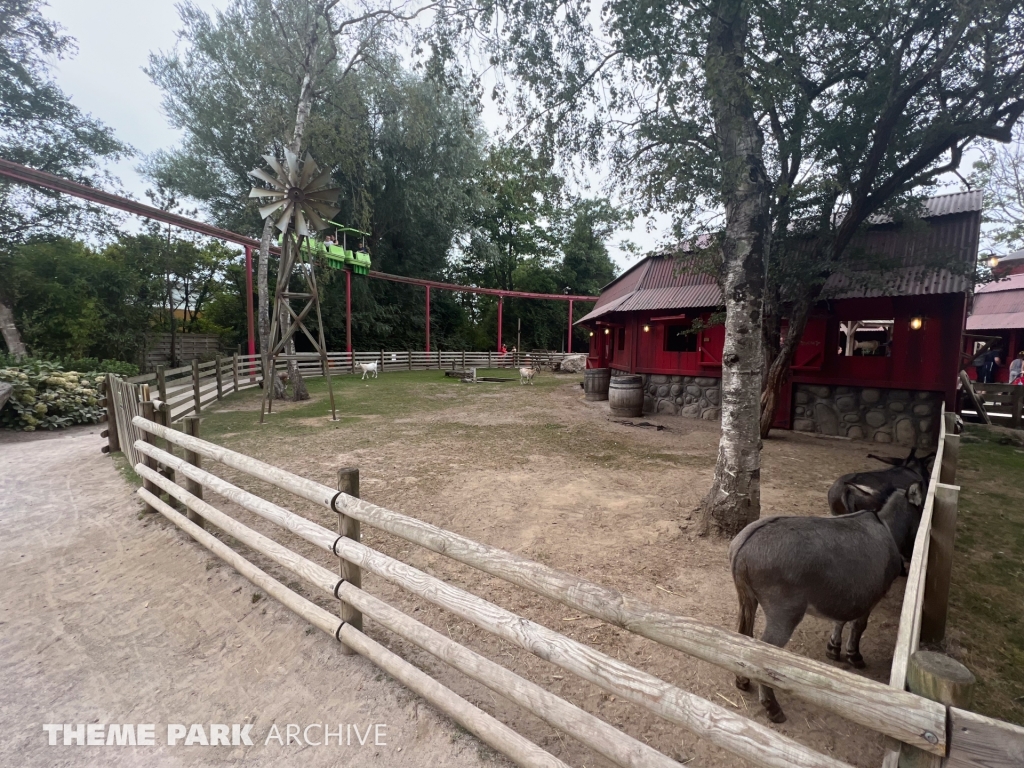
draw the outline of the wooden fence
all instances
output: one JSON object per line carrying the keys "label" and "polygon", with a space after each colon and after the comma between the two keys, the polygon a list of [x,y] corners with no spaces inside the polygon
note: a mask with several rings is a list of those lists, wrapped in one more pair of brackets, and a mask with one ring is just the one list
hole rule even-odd
{"label": "wooden fence", "polygon": [[[207,359],[221,352],[220,336],[216,334],[177,333],[175,340],[175,356],[177,360],[183,361],[195,358]],[[167,365],[173,363],[171,359],[171,333],[152,334],[147,337],[144,358],[144,370],[153,371],[159,365]]]}
{"label": "wooden fence", "polygon": [[[988,423],[1020,429],[1024,426],[1024,386],[1005,384],[971,382],[976,396],[982,399],[984,413],[978,415]],[[965,407],[970,407],[969,401],[965,401]]]}
{"label": "wooden fence", "polygon": [[[363,569],[664,719],[757,766],[846,766],[779,733],[769,726],[722,707],[360,543],[360,525],[372,526],[641,636],[781,690],[891,738],[885,765],[896,766],[902,752],[923,764],[958,766],[1020,766],[1017,756],[1024,755],[1024,729],[985,718],[905,690],[906,669],[915,649],[944,617],[952,539],[948,481],[954,479],[957,441],[943,423],[937,467],[930,480],[924,515],[912,562],[890,686],[687,617],[671,614],[642,601],[358,498],[358,474],[343,475],[335,489],[195,437],[195,418],[188,435],[138,415],[122,414],[142,435],[134,444],[143,500],[271,596],[341,642],[345,650],[365,656],[498,751],[522,766],[564,766],[558,760],[361,633],[363,616],[431,654],[621,766],[670,766],[679,764],[618,729],[424,625],[360,589]],[[201,497],[204,488],[295,534],[340,559],[340,576],[232,519]],[[340,619],[275,580],[201,527],[210,523],[340,601]],[[339,531],[332,531],[231,483],[210,470],[220,464],[338,513]]]}

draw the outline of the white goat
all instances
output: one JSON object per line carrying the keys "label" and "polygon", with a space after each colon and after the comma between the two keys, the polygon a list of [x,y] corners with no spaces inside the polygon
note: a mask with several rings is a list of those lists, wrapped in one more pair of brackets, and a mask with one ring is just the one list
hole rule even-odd
{"label": "white goat", "polygon": [[855,341],[855,350],[861,350],[863,354],[873,355],[878,349],[881,344],[876,340],[867,340],[863,341]]}
{"label": "white goat", "polygon": [[359,363],[358,365],[362,372],[362,379],[366,379],[369,374],[372,374],[373,378],[378,378],[378,360],[371,363]]}
{"label": "white goat", "polygon": [[528,383],[532,386],[536,371],[532,368],[525,368],[519,368],[520,380],[521,385]]}

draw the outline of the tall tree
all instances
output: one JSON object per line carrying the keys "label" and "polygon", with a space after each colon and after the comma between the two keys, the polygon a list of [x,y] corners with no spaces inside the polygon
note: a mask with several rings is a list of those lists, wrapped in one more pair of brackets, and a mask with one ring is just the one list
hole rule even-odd
{"label": "tall tree", "polygon": [[[0,151],[4,158],[93,186],[106,186],[114,181],[102,168],[104,160],[115,160],[130,153],[130,149],[116,139],[110,129],[79,110],[52,80],[48,61],[73,55],[75,41],[42,14],[43,0],[0,0],[0,125]],[[0,180],[0,247],[9,257],[12,249],[32,238],[57,232],[109,233],[111,218],[104,210],[57,194]],[[0,330],[9,351],[17,356],[26,353],[11,308],[12,297],[8,294],[9,280],[0,279]]]}
{"label": "tall tree", "polygon": [[1018,125],[1010,142],[1003,144],[988,141],[981,146],[982,157],[975,163],[969,182],[985,191],[985,210],[983,219],[988,225],[984,234],[1000,252],[1010,252],[1024,248],[1024,127]]}

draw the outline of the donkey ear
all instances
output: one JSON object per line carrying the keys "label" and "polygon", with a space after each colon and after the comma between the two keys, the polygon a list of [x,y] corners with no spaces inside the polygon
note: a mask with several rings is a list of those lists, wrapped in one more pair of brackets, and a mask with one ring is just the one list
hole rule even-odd
{"label": "donkey ear", "polygon": [[921,483],[914,483],[907,489],[907,498],[910,503],[911,504],[916,507],[922,507],[924,501],[922,487]]}

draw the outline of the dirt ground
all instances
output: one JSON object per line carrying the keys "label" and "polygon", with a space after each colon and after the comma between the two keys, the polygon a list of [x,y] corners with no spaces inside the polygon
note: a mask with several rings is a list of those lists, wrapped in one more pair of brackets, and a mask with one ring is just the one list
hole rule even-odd
{"label": "dirt ground", "polygon": [[[419,768],[427,755],[439,765],[466,768],[494,764],[493,754],[362,658],[341,656],[335,640],[311,628],[277,603],[257,597],[253,586],[155,516],[139,516],[142,506],[101,449],[100,427],[88,427],[52,434],[27,435],[0,431],[0,766],[220,766],[231,765],[378,766]],[[49,747],[45,723],[94,724],[155,724],[155,746],[63,746],[62,735]],[[166,726],[170,724],[253,724],[250,746],[166,746]],[[274,724],[285,738],[288,724],[312,724],[357,725],[366,742],[361,747],[346,729],[353,746],[280,746],[277,741],[265,742]],[[386,727],[366,739],[369,727],[379,723]],[[312,729],[309,740],[322,742],[322,731]]]}
{"label": "dirt ground", "polygon": [[[363,498],[637,596],[666,609],[733,630],[737,602],[727,563],[727,542],[695,537],[692,511],[710,484],[718,442],[718,423],[667,417],[644,417],[665,431],[623,425],[608,418],[607,403],[585,403],[577,378],[543,374],[534,388],[515,383],[468,385],[428,372],[383,375],[376,381],[334,380],[341,422],[328,422],[324,384],[313,381],[311,403],[285,404],[260,427],[258,392],[242,392],[204,416],[202,436],[330,485],[340,467],[359,466]],[[726,707],[766,723],[754,694],[739,693],[727,672],[602,623],[365,526],[364,542]],[[367,574],[363,586],[428,624],[583,707],[687,765],[734,766],[740,761],[638,707],[621,701],[559,669]],[[779,431],[765,443],[762,492],[763,514],[824,515],[827,490],[838,474],[881,465],[865,457],[876,446]],[[368,633],[575,767],[607,766],[607,761],[367,621]],[[856,765],[876,765],[881,761],[882,737],[780,693],[789,721],[775,729],[816,749]],[[888,677],[905,580],[899,579],[873,616],[862,645],[867,676],[884,682]],[[334,514],[220,466],[217,473],[332,528]],[[216,505],[310,558],[330,566],[331,557],[218,498]],[[824,662],[828,623],[807,616],[788,648]],[[266,638],[267,647],[295,642],[293,621]],[[421,751],[422,763],[446,764],[438,756]],[[171,528],[162,535],[181,544],[185,538]],[[152,529],[169,528],[163,520],[153,519]],[[287,583],[289,575],[266,567]],[[327,607],[331,602],[307,593]]]}

